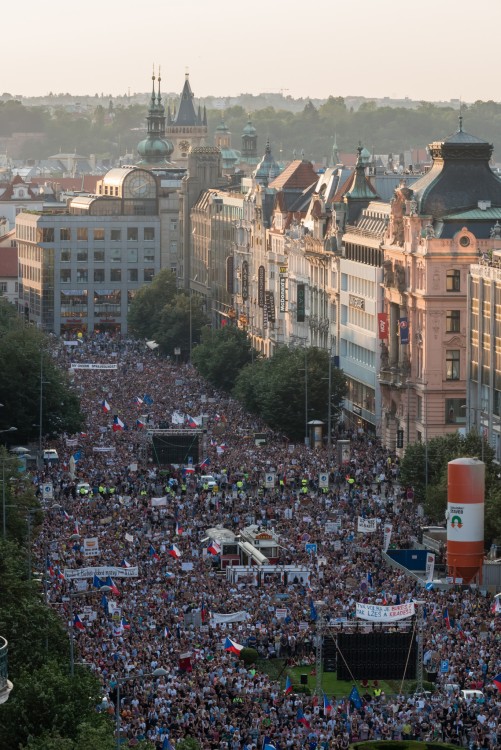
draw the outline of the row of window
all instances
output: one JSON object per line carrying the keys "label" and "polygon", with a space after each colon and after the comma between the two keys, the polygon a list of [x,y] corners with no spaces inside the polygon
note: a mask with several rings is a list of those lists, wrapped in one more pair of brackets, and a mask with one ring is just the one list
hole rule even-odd
{"label": "row of window", "polygon": [[[74,229],[67,227],[62,227],[58,229],[53,227],[47,227],[38,230],[37,235],[37,242],[50,243],[55,242],[56,234],[59,231],[59,241],[63,242],[72,240],[72,236],[78,241],[87,241],[91,235],[95,243],[105,241],[106,230],[103,228],[95,228],[89,231],[88,227],[81,227]],[[140,228],[136,227],[128,227],[124,235],[128,242],[138,242],[140,237]],[[155,241],[155,227],[143,227],[141,239],[144,241]],[[109,229],[109,238],[111,242],[118,242],[122,241],[122,229]]]}
{"label": "row of window", "polygon": [[[140,278],[140,271],[136,268],[131,268],[123,271],[119,268],[115,268],[106,273],[105,269],[94,269],[92,277],[95,283],[102,283],[108,280],[111,282],[120,282],[125,279],[128,282],[139,282]],[[76,269],[76,272],[69,269],[60,269],[60,283],[70,283],[73,281],[77,283],[85,283],[89,281],[89,273],[88,269]],[[155,273],[155,268],[146,268],[142,270],[141,279],[142,282],[151,282]]]}
{"label": "row of window", "polygon": [[[138,263],[139,257],[139,253],[138,248],[110,248],[106,250],[94,250],[91,255],[95,263],[103,263],[106,261],[113,263],[127,262],[128,263]],[[67,248],[60,251],[60,262],[65,263],[74,260],[78,262],[87,262],[89,259],[89,252],[88,248],[83,248],[75,249]],[[149,249],[145,248],[143,252],[143,260],[147,263],[155,263],[155,248]]]}

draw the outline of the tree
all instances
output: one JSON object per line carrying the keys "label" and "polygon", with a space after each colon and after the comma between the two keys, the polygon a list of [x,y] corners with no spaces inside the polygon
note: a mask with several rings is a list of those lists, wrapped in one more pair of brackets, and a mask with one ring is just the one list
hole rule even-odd
{"label": "tree", "polygon": [[206,328],[202,333],[202,343],[192,351],[192,362],[201,375],[215,386],[229,392],[233,389],[237,376],[244,366],[252,361],[253,357],[257,357],[257,353],[253,353],[250,339],[245,331],[232,325],[228,325],[216,332]]}
{"label": "tree", "polygon": [[143,286],[135,296],[131,304],[128,316],[129,331],[138,338],[154,339],[161,327],[161,318],[163,309],[167,304],[172,303],[177,291],[175,273],[165,268],[155,276],[151,284]]}
{"label": "tree", "polygon": [[171,303],[166,304],[161,313],[159,327],[154,336],[155,341],[159,344],[161,353],[172,356],[176,347],[180,348],[182,359],[188,360],[191,347],[199,343],[201,335],[202,328],[207,325],[208,320],[203,308],[203,300],[199,297],[181,292],[174,297]]}
{"label": "tree", "polygon": [[[0,400],[4,405],[0,413],[1,429],[16,426],[15,440],[20,443],[39,435],[40,399],[42,394],[42,435],[59,434],[64,431],[71,433],[79,431],[83,425],[83,418],[76,393],[71,390],[68,374],[57,367],[48,351],[47,336],[34,328],[25,326],[20,318],[0,315],[0,360],[2,364],[0,371]],[[43,387],[41,390],[40,377],[42,371]]]}
{"label": "tree", "polygon": [[[306,423],[313,419],[317,419],[327,423],[329,406],[328,377],[329,368],[328,353],[318,348],[302,349],[282,347],[277,350],[272,358],[260,361],[242,371],[235,384],[234,394],[248,410],[259,415],[270,427],[285,434],[291,439],[298,440],[305,436]],[[341,369],[331,368],[331,415],[333,425],[337,420],[341,403],[346,391],[346,381]]]}

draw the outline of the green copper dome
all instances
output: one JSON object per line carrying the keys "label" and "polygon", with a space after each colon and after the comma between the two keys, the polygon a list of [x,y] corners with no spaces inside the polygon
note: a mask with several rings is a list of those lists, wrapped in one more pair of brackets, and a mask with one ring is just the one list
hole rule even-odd
{"label": "green copper dome", "polygon": [[256,135],[256,129],[253,125],[250,119],[249,119],[247,123],[243,129],[243,135],[247,135],[252,136]]}
{"label": "green copper dome", "polygon": [[173,144],[167,139],[147,137],[138,144],[137,150],[143,161],[147,163],[156,163],[168,161],[174,149]]}

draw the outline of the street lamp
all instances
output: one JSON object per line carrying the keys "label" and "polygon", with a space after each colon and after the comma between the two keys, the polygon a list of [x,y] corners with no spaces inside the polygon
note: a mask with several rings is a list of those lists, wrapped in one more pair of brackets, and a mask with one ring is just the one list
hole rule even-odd
{"label": "street lamp", "polygon": [[72,591],[69,592],[70,602],[70,674],[72,678],[74,675],[74,667],[75,663],[74,658],[74,626],[75,628],[74,620],[73,599],[78,597],[100,593],[104,594],[109,593],[113,590],[109,585],[103,585],[95,591],[89,590],[76,592]]}
{"label": "street lamp", "polygon": [[[192,349],[192,293],[193,291],[190,284],[189,291],[189,361],[191,365]],[[196,282],[198,278],[198,274],[196,274],[193,279],[193,282]]]}
{"label": "street lamp", "polygon": [[116,744],[117,750],[120,750],[121,744],[120,732],[121,726],[121,718],[120,705],[121,701],[120,694],[120,686],[130,680],[143,679],[151,677],[158,678],[163,677],[170,673],[162,667],[157,667],[153,672],[140,675],[131,675],[121,678],[117,678],[117,687],[116,710],[115,714],[116,716]]}

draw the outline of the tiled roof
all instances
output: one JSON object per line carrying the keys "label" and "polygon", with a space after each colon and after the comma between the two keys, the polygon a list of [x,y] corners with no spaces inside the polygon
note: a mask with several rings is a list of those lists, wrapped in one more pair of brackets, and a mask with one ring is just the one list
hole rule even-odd
{"label": "tiled roof", "polygon": [[281,174],[270,183],[269,187],[277,190],[304,189],[313,183],[317,181],[318,177],[311,163],[306,161],[296,160],[288,165]]}

